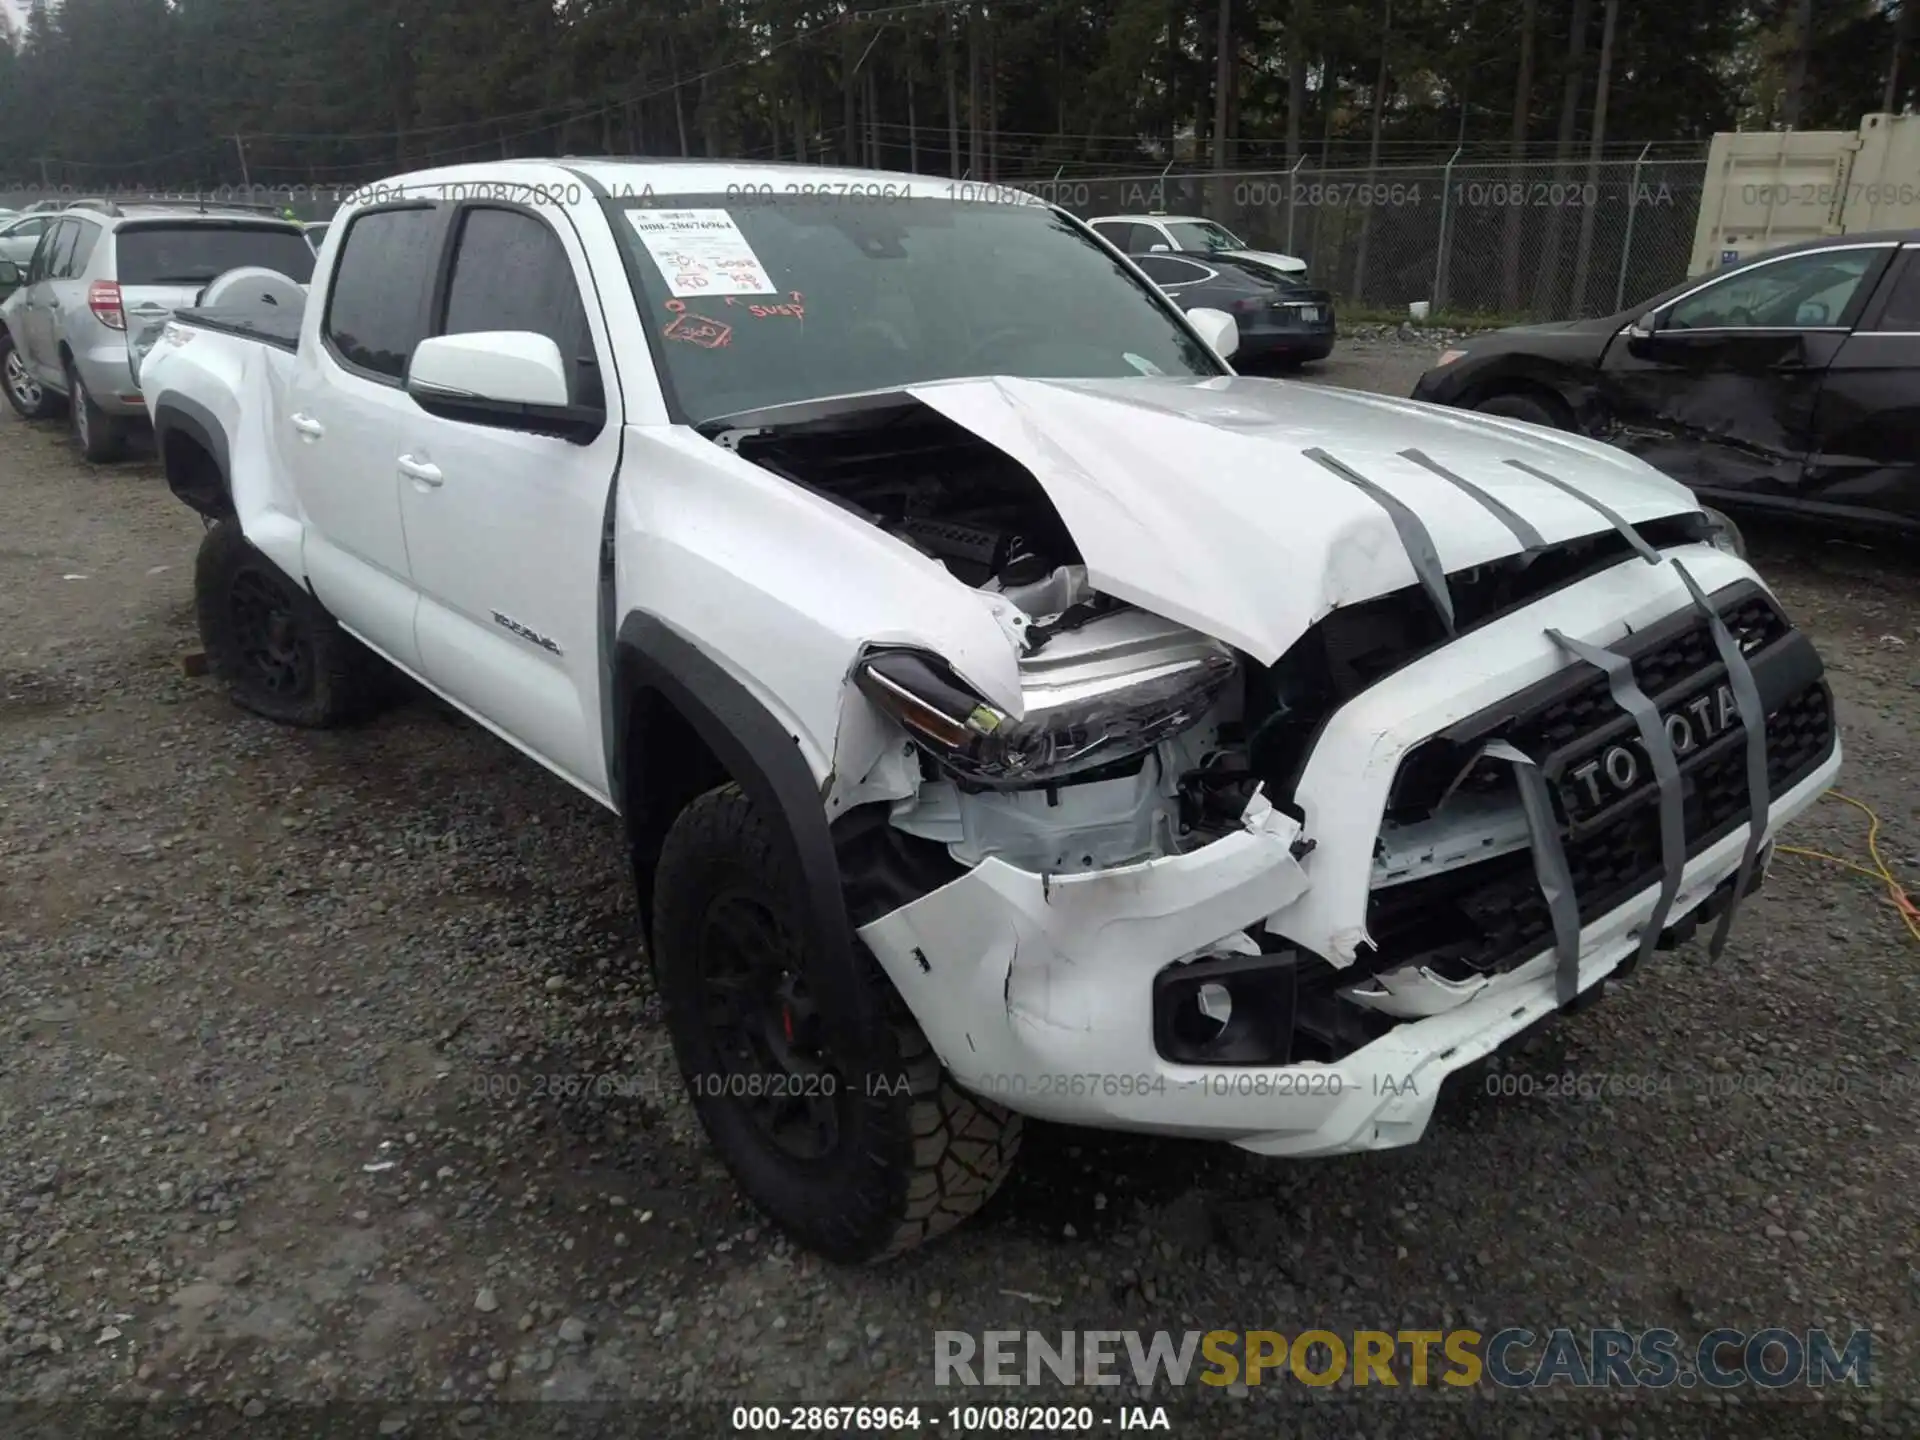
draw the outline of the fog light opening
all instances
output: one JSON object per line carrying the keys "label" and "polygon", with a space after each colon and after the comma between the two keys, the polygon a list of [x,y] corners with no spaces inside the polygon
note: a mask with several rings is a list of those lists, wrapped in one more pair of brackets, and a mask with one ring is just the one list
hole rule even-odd
{"label": "fog light opening", "polygon": [[1170,967],[1155,978],[1154,1013],[1156,1049],[1170,1062],[1197,1065],[1281,1065],[1289,1062],[1294,1028],[1296,958],[1290,954],[1218,957]]}
{"label": "fog light opening", "polygon": [[1216,1023],[1215,1037],[1230,1024],[1233,1010],[1231,993],[1227,987],[1216,982],[1209,982],[1200,986],[1196,992],[1196,1007],[1202,1017]]}

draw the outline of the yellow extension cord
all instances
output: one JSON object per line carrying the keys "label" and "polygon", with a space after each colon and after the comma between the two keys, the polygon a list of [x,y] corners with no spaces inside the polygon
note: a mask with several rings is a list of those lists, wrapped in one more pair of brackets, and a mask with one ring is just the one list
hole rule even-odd
{"label": "yellow extension cord", "polygon": [[1868,853],[1874,864],[1869,866],[1847,858],[1808,848],[1780,845],[1776,847],[1778,852],[1798,855],[1839,865],[1880,882],[1886,887],[1892,904],[1915,940],[1920,943],[1920,906],[1907,893],[1880,853],[1877,842],[1881,821],[1876,812],[1864,802],[1835,791],[1829,791],[1826,796],[1846,803],[1865,813],[1870,821],[1867,842]]}

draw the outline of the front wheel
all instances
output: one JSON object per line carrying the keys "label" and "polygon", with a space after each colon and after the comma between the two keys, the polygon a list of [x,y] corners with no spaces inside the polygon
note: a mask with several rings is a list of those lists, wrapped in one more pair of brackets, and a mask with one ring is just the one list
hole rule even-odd
{"label": "front wheel", "polygon": [[[892,1256],[946,1231],[978,1210],[1003,1183],[1019,1147],[1021,1117],[956,1088],[878,965],[856,940],[851,956],[823,956],[807,932],[800,879],[768,823],[739,788],[730,783],[699,797],[678,818],[665,840],[654,882],[653,964],[680,1067],[708,1136],[749,1200],[801,1243],[837,1262],[868,1262]],[[830,1023],[828,1010],[850,1004],[856,1012]]]}
{"label": "front wheel", "polygon": [[204,538],[196,562],[196,608],[201,640],[213,675],[227,683],[235,703],[266,718],[298,727],[326,728],[365,717],[383,696],[383,662],[343,631],[320,604],[247,541],[236,523],[229,520],[212,525]]}
{"label": "front wheel", "polygon": [[1550,428],[1564,429],[1560,419],[1546,403],[1531,396],[1511,392],[1492,396],[1473,407],[1481,413],[1520,420]]}

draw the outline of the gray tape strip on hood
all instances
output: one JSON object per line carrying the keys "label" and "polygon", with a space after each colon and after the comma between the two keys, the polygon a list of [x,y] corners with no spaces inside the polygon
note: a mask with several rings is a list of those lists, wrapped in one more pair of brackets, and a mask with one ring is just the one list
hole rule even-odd
{"label": "gray tape strip on hood", "polygon": [[1536,877],[1549,911],[1555,937],[1557,1003],[1563,1006],[1577,997],[1580,950],[1580,924],[1577,899],[1552,804],[1548,783],[1533,760],[1506,741],[1495,740],[1483,747],[1482,755],[1509,762],[1514,768],[1528,825]]}
{"label": "gray tape strip on hood", "polygon": [[1630,661],[1608,649],[1591,645],[1550,628],[1546,632],[1555,643],[1579,659],[1605,671],[1614,701],[1634,719],[1654,772],[1658,790],[1663,878],[1659,897],[1642,933],[1639,958],[1644,961],[1652,954],[1680,889],[1687,854],[1681,780],[1677,758],[1664,722],[1655,705],[1638,685]]}
{"label": "gray tape strip on hood", "polygon": [[1743,853],[1733,894],[1718,921],[1709,949],[1709,959],[1717,960],[1722,952],[1738,909],[1747,892],[1756,858],[1763,845],[1771,807],[1765,711],[1754,676],[1739,643],[1685,566],[1676,560],[1674,564],[1698,609],[1705,615],[1727,675],[1745,732],[1749,807],[1749,835]]}
{"label": "gray tape strip on hood", "polygon": [[1549,484],[1587,505],[1603,516],[1615,530],[1623,536],[1640,556],[1652,564],[1661,564],[1661,555],[1623,517],[1599,500],[1568,483],[1524,461],[1509,458],[1505,463]]}
{"label": "gray tape strip on hood", "polygon": [[1543,548],[1546,542],[1540,532],[1526,519],[1490,493],[1433,460],[1417,447],[1399,451],[1400,456],[1444,479],[1477,501],[1507,527],[1526,551]]}
{"label": "gray tape strip on hood", "polygon": [[1390,517],[1421,585],[1440,614],[1449,636],[1455,632],[1454,611],[1444,569],[1428,531],[1417,515],[1399,499],[1359,474],[1320,447],[1305,449],[1304,455],[1361,491],[1378,504]]}

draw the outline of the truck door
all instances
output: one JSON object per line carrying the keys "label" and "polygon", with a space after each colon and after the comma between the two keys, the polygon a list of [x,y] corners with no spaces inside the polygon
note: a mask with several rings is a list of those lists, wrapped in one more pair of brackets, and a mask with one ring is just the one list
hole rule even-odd
{"label": "truck door", "polygon": [[1908,245],[1864,314],[1861,323],[1835,354],[1816,408],[1814,443],[1801,481],[1800,500],[1835,517],[1876,523],[1888,517],[1920,530],[1920,246]]}
{"label": "truck door", "polygon": [[416,411],[402,384],[413,347],[426,332],[445,210],[428,202],[373,206],[352,215],[323,298],[323,313],[305,316],[300,347],[285,402],[273,416],[282,433],[273,437],[305,512],[303,559],[316,595],[342,625],[416,675],[422,668],[413,625],[418,598],[411,582],[400,504],[400,423]]}
{"label": "truck door", "polygon": [[606,417],[596,437],[583,443],[525,430],[438,417],[414,407],[400,427],[401,500],[412,576],[421,599],[416,626],[425,679],[563,775],[604,801],[608,793],[600,708],[599,595],[603,524],[619,457],[621,423],[608,339],[597,303],[576,278],[590,273],[577,234],[563,209],[474,202],[457,208],[444,299],[430,334],[528,330],[554,339],[568,365],[571,404],[602,409]]}
{"label": "truck door", "polygon": [[1883,245],[1838,246],[1786,255],[1747,267],[1691,290],[1656,311],[1651,332],[1630,331],[1610,344],[1602,364],[1601,394],[1620,427],[1617,442],[1705,496],[1757,501],[1793,494],[1813,438],[1815,406],[1822,382],[1891,247]]}

